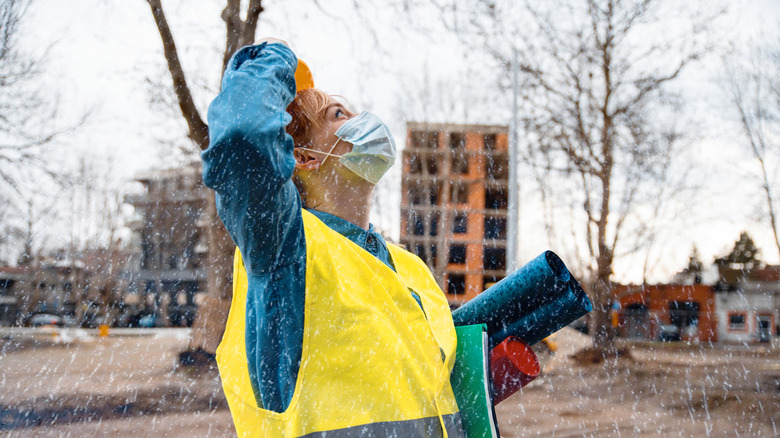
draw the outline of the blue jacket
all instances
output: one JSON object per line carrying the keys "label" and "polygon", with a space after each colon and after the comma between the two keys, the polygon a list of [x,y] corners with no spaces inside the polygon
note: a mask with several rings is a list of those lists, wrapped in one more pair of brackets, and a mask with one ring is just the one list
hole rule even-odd
{"label": "blue jacket", "polygon": [[[262,44],[241,49],[230,60],[222,80],[222,90],[208,108],[210,146],[202,154],[204,183],[215,191],[218,213],[233,240],[242,252],[248,279],[246,322],[246,343],[250,379],[259,405],[276,412],[284,412],[292,397],[300,363],[303,333],[306,255],[300,197],[291,179],[294,171],[293,141],[284,128],[292,120],[286,109],[295,96],[294,73],[298,62],[292,51],[282,44]],[[337,217],[321,212],[311,211],[327,225],[365,249],[392,267],[385,241],[371,226],[365,230]]]}

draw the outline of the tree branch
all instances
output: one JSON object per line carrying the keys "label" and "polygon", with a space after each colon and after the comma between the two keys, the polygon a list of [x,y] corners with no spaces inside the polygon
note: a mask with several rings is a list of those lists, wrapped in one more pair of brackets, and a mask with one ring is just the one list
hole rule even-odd
{"label": "tree branch", "polygon": [[174,88],[182,114],[186,120],[189,130],[189,136],[198,146],[201,150],[205,150],[209,145],[208,127],[199,114],[186,81],[184,72],[179,60],[172,33],[166,19],[160,0],[147,0],[162,40],[164,53],[172,79]]}
{"label": "tree branch", "polygon": [[232,55],[240,47],[240,39],[242,32],[242,22],[240,18],[240,0],[227,0],[226,5],[221,14],[222,19],[226,25],[226,44],[223,56],[222,70],[223,74]]}
{"label": "tree branch", "polygon": [[255,41],[256,29],[258,22],[259,15],[264,11],[264,7],[262,5],[262,0],[250,0],[247,10],[247,17],[244,24],[241,41],[242,46],[251,44]]}

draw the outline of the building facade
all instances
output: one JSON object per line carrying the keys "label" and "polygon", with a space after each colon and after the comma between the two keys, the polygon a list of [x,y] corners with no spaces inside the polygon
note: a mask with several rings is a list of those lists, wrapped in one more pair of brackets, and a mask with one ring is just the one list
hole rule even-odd
{"label": "building facade", "polygon": [[20,309],[21,302],[20,297],[22,288],[27,281],[27,270],[21,267],[0,266],[0,326],[8,326],[16,324]]}
{"label": "building facade", "polygon": [[66,325],[92,327],[99,323],[99,317],[105,318],[108,305],[107,298],[115,292],[114,286],[118,286],[121,281],[115,277],[108,283],[94,266],[85,265],[83,253],[73,257],[66,257],[60,253],[49,257],[38,258],[23,266],[9,267],[0,267],[0,325],[23,325],[30,316],[39,313],[55,314],[63,318]]}
{"label": "building facade", "polygon": [[507,262],[506,249],[509,165],[507,128],[502,126],[408,123],[406,145],[403,156],[400,242],[428,264],[453,308],[461,305],[488,287],[506,276]]}
{"label": "building facade", "polygon": [[768,342],[780,334],[780,266],[767,266],[762,268],[747,271],[739,270],[732,270],[728,273],[721,271],[721,277],[729,280],[715,285],[715,292],[717,300],[718,328],[719,339],[728,342],[743,343]]}
{"label": "building facade", "polygon": [[180,168],[150,172],[136,178],[144,187],[143,193],[125,196],[125,203],[132,205],[136,215],[130,226],[134,234],[133,243],[140,256],[130,275],[131,281],[124,303],[136,309],[136,314],[154,315],[157,325],[190,326],[194,320],[197,310],[195,296],[206,289],[206,263],[208,249],[204,218],[208,193],[202,182],[200,162]]}
{"label": "building facade", "polygon": [[620,336],[631,339],[640,339],[678,341],[713,342],[718,340],[718,319],[716,309],[715,291],[711,286],[699,284],[687,285],[672,284],[670,285],[619,285],[613,291],[617,305],[613,308],[617,316],[613,320]]}

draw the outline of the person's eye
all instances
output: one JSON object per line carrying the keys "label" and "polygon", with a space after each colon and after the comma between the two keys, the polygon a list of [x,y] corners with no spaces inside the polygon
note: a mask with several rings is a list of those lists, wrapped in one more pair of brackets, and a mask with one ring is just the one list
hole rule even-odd
{"label": "person's eye", "polygon": [[342,117],[346,117],[346,114],[340,109],[336,109],[335,116],[336,119],[338,119]]}

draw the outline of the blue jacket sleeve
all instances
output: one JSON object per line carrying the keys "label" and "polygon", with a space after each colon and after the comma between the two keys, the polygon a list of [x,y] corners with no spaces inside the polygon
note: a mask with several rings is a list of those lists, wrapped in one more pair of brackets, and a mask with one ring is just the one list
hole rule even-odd
{"label": "blue jacket sleeve", "polygon": [[282,44],[262,44],[241,49],[231,59],[222,80],[222,90],[209,107],[208,114],[210,145],[202,154],[204,184],[216,191],[218,212],[230,235],[243,254],[247,271],[251,274],[267,272],[290,262],[290,258],[298,255],[282,250],[302,235],[300,196],[291,180],[295,164],[292,152],[294,140],[284,131],[291,118],[286,109],[295,96],[294,74],[298,61],[291,50]]}

